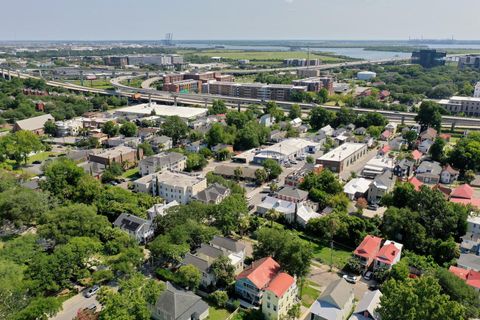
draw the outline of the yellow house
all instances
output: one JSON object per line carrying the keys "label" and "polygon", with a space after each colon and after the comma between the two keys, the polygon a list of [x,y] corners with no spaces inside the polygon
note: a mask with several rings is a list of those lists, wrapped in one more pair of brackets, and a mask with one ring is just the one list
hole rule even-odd
{"label": "yellow house", "polygon": [[297,299],[298,289],[296,283],[295,278],[284,272],[279,272],[264,291],[262,303],[262,311],[266,318],[270,320],[278,320],[287,314],[288,310],[297,303]]}

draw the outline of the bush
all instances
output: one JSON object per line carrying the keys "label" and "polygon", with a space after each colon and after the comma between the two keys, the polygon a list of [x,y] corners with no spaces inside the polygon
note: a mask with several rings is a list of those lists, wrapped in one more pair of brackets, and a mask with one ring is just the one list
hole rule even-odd
{"label": "bush", "polygon": [[178,282],[178,278],[176,274],[169,270],[168,269],[158,268],[156,271],[156,275],[158,276],[160,280],[172,282],[172,283],[177,284]]}
{"label": "bush", "polygon": [[209,299],[212,303],[221,308],[225,308],[227,304],[229,298],[226,291],[223,291],[219,290],[214,292],[209,295]]}

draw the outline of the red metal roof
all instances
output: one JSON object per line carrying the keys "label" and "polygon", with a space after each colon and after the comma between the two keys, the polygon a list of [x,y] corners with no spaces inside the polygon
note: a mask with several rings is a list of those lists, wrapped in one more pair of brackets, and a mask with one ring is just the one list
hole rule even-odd
{"label": "red metal roof", "polygon": [[285,272],[281,272],[271,281],[266,290],[272,291],[277,297],[282,297],[289,288],[295,283],[295,279],[291,276]]}
{"label": "red metal roof", "polygon": [[389,145],[387,144],[386,144],[379,150],[385,154],[388,153],[391,149]]}
{"label": "red metal roof", "polygon": [[419,191],[421,186],[423,185],[423,183],[415,177],[413,177],[409,180],[409,184],[410,182],[414,187],[416,191]]}
{"label": "red metal roof", "polygon": [[383,246],[379,251],[376,257],[376,259],[381,261],[384,263],[388,264],[392,264],[397,256],[400,252],[400,251],[393,243],[389,243],[389,244]]}
{"label": "red metal roof", "polygon": [[456,276],[465,281],[469,285],[478,288],[480,288],[480,272],[464,269],[459,267],[451,266],[448,270]]}
{"label": "red metal roof", "polygon": [[463,184],[453,190],[451,194],[452,199],[453,198],[472,199],[474,190],[473,189],[470,185],[466,184]]}
{"label": "red metal roof", "polygon": [[386,138],[389,138],[392,134],[392,132],[388,130],[385,130],[381,135]]}
{"label": "red metal roof", "polygon": [[354,254],[368,259],[373,259],[377,253],[380,247],[382,240],[381,238],[375,236],[369,235],[367,235],[356,249],[355,248]]}
{"label": "red metal roof", "polygon": [[450,201],[451,202],[466,205],[471,205],[477,208],[480,208],[480,199],[474,198],[470,199],[456,198],[451,198]]}
{"label": "red metal roof", "polygon": [[274,278],[280,270],[280,266],[272,257],[266,257],[259,260],[253,262],[251,266],[246,269],[237,276],[237,280],[240,279],[246,278],[252,282],[257,288],[262,289],[268,285]]}

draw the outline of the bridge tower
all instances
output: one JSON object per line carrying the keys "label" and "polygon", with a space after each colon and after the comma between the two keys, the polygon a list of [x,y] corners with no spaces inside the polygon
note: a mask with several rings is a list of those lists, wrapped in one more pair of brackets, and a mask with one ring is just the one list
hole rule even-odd
{"label": "bridge tower", "polygon": [[452,133],[454,131],[456,126],[456,122],[454,121],[453,123],[452,121],[451,128]]}
{"label": "bridge tower", "polygon": [[82,87],[84,84],[84,74],[83,70],[80,70],[80,83]]}
{"label": "bridge tower", "polygon": [[402,116],[401,119],[401,125],[404,125],[405,120],[405,116]]}

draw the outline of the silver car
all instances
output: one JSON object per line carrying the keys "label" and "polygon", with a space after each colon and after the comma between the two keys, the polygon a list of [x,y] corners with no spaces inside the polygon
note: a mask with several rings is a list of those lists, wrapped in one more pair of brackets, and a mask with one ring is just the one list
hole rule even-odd
{"label": "silver car", "polygon": [[84,294],[85,297],[88,298],[92,297],[93,295],[97,293],[100,288],[98,285],[95,285],[85,291]]}

